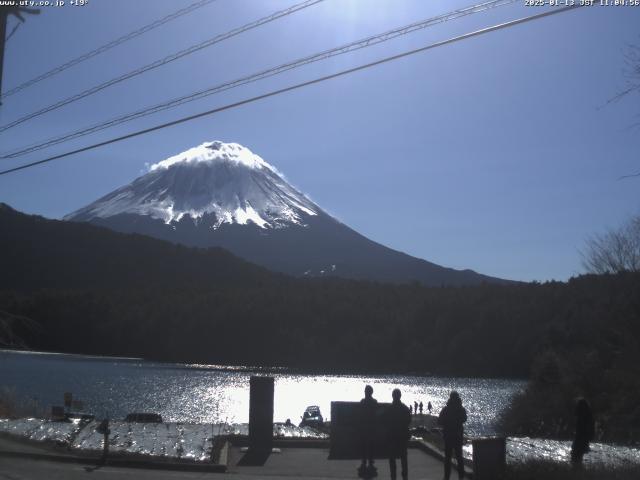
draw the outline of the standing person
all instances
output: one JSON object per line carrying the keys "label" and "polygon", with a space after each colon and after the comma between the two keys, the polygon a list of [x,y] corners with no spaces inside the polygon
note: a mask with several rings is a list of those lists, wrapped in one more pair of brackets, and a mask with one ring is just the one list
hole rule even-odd
{"label": "standing person", "polygon": [[375,433],[375,421],[378,402],[373,396],[373,389],[370,385],[366,385],[364,392],[366,396],[360,402],[360,436],[362,452],[361,455],[362,461],[358,471],[359,476],[366,477],[370,477],[375,475],[375,471],[373,455],[373,441]]}
{"label": "standing person", "polygon": [[409,428],[411,421],[411,416],[409,412],[409,408],[401,402],[401,391],[395,388],[392,393],[392,403],[386,413],[386,417],[389,435],[388,439],[389,459],[390,472],[391,480],[396,480],[396,458],[400,458],[401,464],[401,475],[403,480],[407,480],[408,476],[407,451],[409,436]]}
{"label": "standing person", "polygon": [[413,411],[416,416],[418,413],[418,405],[417,401],[414,401],[414,407]]}
{"label": "standing person", "polygon": [[442,428],[443,432],[445,447],[444,474],[445,480],[449,480],[451,472],[451,462],[452,452],[455,452],[460,480],[464,478],[464,466],[462,453],[463,435],[463,425],[467,419],[467,414],[465,409],[463,408],[461,399],[459,395],[456,391],[452,391],[446,405],[439,414],[438,423]]}
{"label": "standing person", "polygon": [[432,412],[432,404],[429,400],[427,406],[427,408],[430,415]]}
{"label": "standing person", "polygon": [[423,403],[424,402],[420,401],[419,406],[419,414],[422,415],[423,413]]}
{"label": "standing person", "polygon": [[587,400],[583,398],[579,398],[576,402],[575,412],[576,424],[575,435],[571,451],[571,459],[573,464],[577,466],[581,464],[583,459],[584,454],[590,451],[589,443],[593,439],[595,427],[594,420],[591,408]]}

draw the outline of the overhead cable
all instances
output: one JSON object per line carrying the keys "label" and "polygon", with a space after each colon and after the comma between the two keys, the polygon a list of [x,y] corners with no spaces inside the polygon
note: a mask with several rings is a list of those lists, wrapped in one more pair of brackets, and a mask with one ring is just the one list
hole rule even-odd
{"label": "overhead cable", "polygon": [[216,36],[205,41],[187,48],[129,72],[119,76],[64,99],[53,104],[19,118],[11,122],[0,127],[0,132],[3,132],[32,119],[94,94],[112,86],[157,68],[213,45],[245,32],[294,13],[301,10],[321,2],[325,0],[306,0],[283,10],[279,11],[255,21]]}
{"label": "overhead cable", "polygon": [[179,97],[133,112],[65,134],[42,141],[13,151],[0,154],[0,159],[7,159],[14,158],[62,143],[118,125],[169,109],[250,83],[265,79],[306,65],[382,43],[393,39],[425,28],[497,7],[514,3],[520,0],[493,0],[460,9],[397,28],[308,56],[230,81]]}
{"label": "overhead cable", "polygon": [[503,29],[583,7],[585,5],[575,5],[556,8],[537,14],[506,22],[430,44],[429,45],[384,58],[335,73],[293,85],[209,110],[117,137],[30,163],[0,171],[0,175],[4,175],[71,156],[80,153],[84,152],[156,131],[248,104],[322,82],[393,61],[432,49]]}
{"label": "overhead cable", "polygon": [[22,22],[18,21],[13,27],[10,33],[6,36],[5,41],[5,46],[6,46],[12,37],[16,32],[20,26]]}
{"label": "overhead cable", "polygon": [[29,80],[22,83],[2,94],[1,98],[3,99],[34,85],[46,79],[56,75],[76,65],[96,56],[152,30],[171,21],[209,4],[217,0],[200,0],[192,4],[131,32],[79,56],[61,65],[55,67]]}

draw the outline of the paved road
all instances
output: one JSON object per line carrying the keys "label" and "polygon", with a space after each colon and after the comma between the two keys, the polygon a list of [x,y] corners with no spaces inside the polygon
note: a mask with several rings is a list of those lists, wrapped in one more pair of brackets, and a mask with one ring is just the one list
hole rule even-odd
{"label": "paved road", "polygon": [[[312,448],[282,449],[280,454],[272,454],[263,466],[253,467],[230,466],[228,473],[202,473],[115,467],[108,466],[97,468],[87,465],[20,458],[12,458],[0,456],[0,480],[61,480],[92,479],[98,480],[153,479],[163,480],[176,479],[201,479],[205,478],[243,480],[254,480],[258,478],[267,478],[271,480],[302,478],[315,480],[356,479],[357,461],[349,460],[327,461],[327,450]],[[409,454],[410,479],[436,480],[442,478],[442,464],[426,454],[416,449],[410,449]],[[389,478],[388,464],[385,460],[378,463],[380,480]],[[230,460],[232,464],[238,459],[231,453]]]}

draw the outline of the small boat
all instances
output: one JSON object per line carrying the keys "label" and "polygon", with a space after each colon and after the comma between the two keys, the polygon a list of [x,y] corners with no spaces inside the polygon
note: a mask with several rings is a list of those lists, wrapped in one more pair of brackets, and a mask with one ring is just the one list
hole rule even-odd
{"label": "small boat", "polygon": [[95,415],[87,413],[81,412],[69,412],[65,413],[65,420],[73,422],[73,421],[80,422],[87,422],[91,421],[95,419]]}
{"label": "small boat", "polygon": [[162,418],[160,414],[154,413],[131,413],[126,416],[124,421],[130,423],[162,423]]}
{"label": "small boat", "polygon": [[322,415],[318,406],[308,406],[303,414],[301,424],[300,422],[300,427],[307,427],[320,428],[323,426],[324,422]]}

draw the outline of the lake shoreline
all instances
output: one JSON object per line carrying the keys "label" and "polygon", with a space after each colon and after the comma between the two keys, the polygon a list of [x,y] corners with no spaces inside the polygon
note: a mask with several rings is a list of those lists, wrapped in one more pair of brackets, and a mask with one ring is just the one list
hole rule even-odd
{"label": "lake shoreline", "polygon": [[326,369],[288,366],[263,366],[241,365],[208,364],[174,361],[142,357],[131,357],[91,354],[72,352],[61,352],[21,349],[4,348],[0,348],[0,353],[18,353],[40,355],[46,355],[103,361],[140,362],[145,362],[158,365],[167,368],[172,368],[211,371],[234,371],[254,373],[272,373],[276,374],[287,373],[303,375],[321,375],[344,376],[348,377],[366,375],[391,377],[400,375],[406,377],[423,377],[490,380],[510,380],[522,382],[527,381],[527,378],[511,376],[475,376],[448,374],[438,374],[429,372],[411,371],[391,371],[350,369]]}
{"label": "lake shoreline", "polygon": [[[222,440],[233,440],[245,444],[248,437],[248,425],[180,424],[167,423],[153,424],[139,424],[115,421],[110,423],[110,456],[118,458],[137,458],[155,461],[172,461],[198,463],[210,462]],[[41,447],[66,455],[95,456],[101,454],[103,437],[95,431],[99,421],[92,421],[78,427],[69,423],[48,421],[43,419],[0,419],[0,444],[3,438],[28,447]],[[521,470],[522,466],[533,465],[540,462],[563,468],[570,464],[571,442],[527,437],[507,437],[507,465],[514,466]],[[590,453],[585,456],[585,468],[599,470],[626,468],[640,468],[640,449],[594,442]],[[295,444],[316,448],[329,448],[329,437],[310,430],[304,431],[296,427],[292,429],[281,423],[274,423],[274,441],[290,446]],[[414,437],[411,445],[416,448],[417,443],[424,442],[433,450],[441,453],[442,447],[438,441],[437,432],[433,431],[423,439]],[[465,459],[470,461],[473,457],[471,440],[478,437],[468,437],[463,450]]]}

